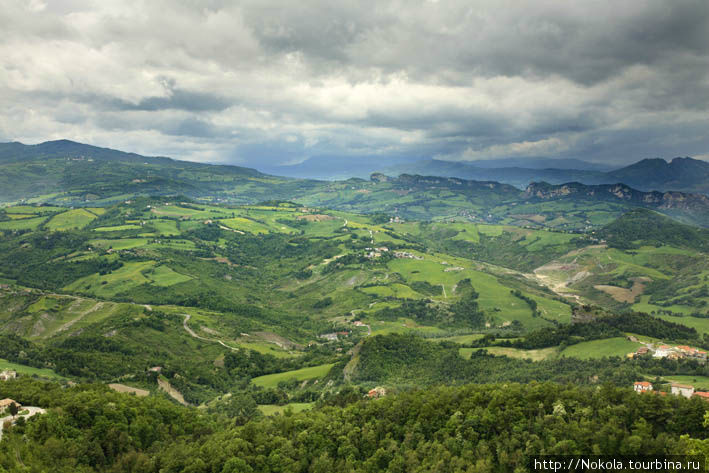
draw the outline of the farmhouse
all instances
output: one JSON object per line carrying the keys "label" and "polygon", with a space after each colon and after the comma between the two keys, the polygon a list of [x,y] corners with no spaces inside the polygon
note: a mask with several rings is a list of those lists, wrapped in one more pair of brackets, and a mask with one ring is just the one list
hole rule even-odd
{"label": "farmhouse", "polygon": [[649,351],[649,350],[647,347],[643,346],[639,348],[638,348],[636,352],[635,353],[636,356],[640,356],[647,355]]}
{"label": "farmhouse", "polygon": [[385,388],[381,387],[376,387],[368,392],[367,396],[371,399],[381,398],[382,397],[386,396],[387,392]]}
{"label": "farmhouse", "polygon": [[709,401],[709,392],[695,392],[693,395],[693,397],[701,398],[702,399],[706,401]]}
{"label": "farmhouse", "polygon": [[393,254],[395,258],[402,258],[411,259],[422,260],[423,258],[419,256],[413,254],[409,252],[401,251],[394,251]]}
{"label": "farmhouse", "polygon": [[4,410],[12,404],[15,404],[18,408],[21,407],[21,404],[11,399],[7,398],[0,400],[0,411]]}
{"label": "farmhouse", "polygon": [[671,384],[671,393],[674,395],[680,395],[689,398],[694,394],[694,387],[690,385],[676,384]]}
{"label": "farmhouse", "polygon": [[707,360],[707,352],[704,351],[696,350],[690,357],[697,360],[702,362],[706,362]]}
{"label": "farmhouse", "polygon": [[634,385],[634,390],[639,393],[643,392],[652,391],[653,387],[651,383],[646,381],[643,381],[639,382],[635,382]]}
{"label": "farmhouse", "polygon": [[1,372],[0,373],[0,380],[5,381],[16,378],[18,376],[17,375],[16,371],[12,370],[5,370]]}
{"label": "farmhouse", "polygon": [[653,357],[658,358],[663,358],[667,357],[671,352],[672,354],[672,349],[670,346],[666,345],[660,345],[660,346],[656,348]]}
{"label": "farmhouse", "polygon": [[336,341],[338,340],[338,336],[337,333],[328,333],[326,334],[321,334],[319,337],[324,339],[328,341]]}

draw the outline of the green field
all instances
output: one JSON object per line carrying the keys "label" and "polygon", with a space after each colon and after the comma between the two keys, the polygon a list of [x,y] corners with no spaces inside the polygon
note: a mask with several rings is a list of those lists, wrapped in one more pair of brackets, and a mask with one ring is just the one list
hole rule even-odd
{"label": "green field", "polygon": [[59,231],[66,231],[66,230],[83,228],[98,217],[96,215],[82,208],[67,211],[54,216],[48,221],[46,225],[50,230]]}
{"label": "green field", "polygon": [[462,335],[446,337],[434,339],[434,341],[451,341],[455,343],[464,344],[470,343],[478,340],[484,336],[481,334],[470,334],[466,335]]}
{"label": "green field", "polygon": [[316,403],[290,403],[285,405],[259,405],[258,408],[264,415],[269,416],[280,414],[284,412],[289,409],[295,413],[300,412],[311,409]]}
{"label": "green field", "polygon": [[46,217],[34,217],[36,218],[31,218],[15,220],[15,219],[7,221],[0,222],[0,230],[25,230],[29,229],[34,230],[48,218]]}
{"label": "green field", "polygon": [[560,356],[572,357],[583,359],[592,359],[613,356],[624,357],[629,353],[636,351],[642,344],[630,341],[623,337],[615,337],[613,338],[583,342],[569,346],[560,352]]}
{"label": "green field", "polygon": [[191,280],[193,277],[182,274],[176,272],[167,266],[161,265],[146,274],[154,284],[163,287],[167,287]]}
{"label": "green field", "polygon": [[66,289],[71,291],[88,292],[103,297],[110,297],[143,284],[154,284],[158,286],[167,287],[191,280],[191,276],[181,274],[164,265],[158,265],[153,261],[125,263],[123,267],[104,275],[94,274],[80,279],[68,285]]}
{"label": "green field", "polygon": [[19,374],[31,376],[36,376],[44,378],[57,379],[65,379],[50,369],[38,368],[25,365],[14,363],[0,358],[0,371],[7,370],[14,370]]}
{"label": "green field", "polygon": [[142,228],[141,226],[133,224],[126,224],[124,225],[120,225],[104,227],[100,227],[94,228],[94,231],[103,232],[125,231],[126,230],[134,230]]}
{"label": "green field", "polygon": [[[669,375],[665,376],[661,376],[664,380],[672,383],[686,384],[696,387],[694,389],[709,390],[709,376],[687,375]],[[649,378],[654,380],[654,376],[650,375]]]}
{"label": "green field", "polygon": [[153,220],[149,222],[149,226],[155,229],[158,234],[162,236],[173,236],[181,234],[177,227],[177,222],[173,220]]}
{"label": "green field", "polygon": [[98,248],[119,250],[130,249],[144,246],[148,244],[148,239],[142,238],[126,238],[124,239],[97,239],[91,240],[88,242]]}
{"label": "green field", "polygon": [[40,214],[53,213],[65,210],[66,209],[62,207],[40,206],[18,205],[19,206],[6,207],[2,209],[9,214]]}
{"label": "green field", "polygon": [[254,385],[266,388],[276,388],[281,381],[289,381],[294,379],[298,381],[302,381],[320,378],[326,376],[334,364],[326,364],[292,371],[262,376],[251,379]]}

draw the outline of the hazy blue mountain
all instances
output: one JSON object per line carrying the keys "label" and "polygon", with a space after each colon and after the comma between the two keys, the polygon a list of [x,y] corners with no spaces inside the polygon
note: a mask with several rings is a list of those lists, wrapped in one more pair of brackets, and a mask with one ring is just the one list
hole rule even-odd
{"label": "hazy blue mountain", "polygon": [[[591,185],[624,183],[643,191],[679,191],[684,192],[709,193],[709,162],[686,157],[676,158],[669,162],[662,159],[645,159],[625,167],[611,171],[553,168],[537,169],[517,167],[481,167],[478,162],[470,163],[435,160],[425,160],[386,167],[380,171],[392,177],[401,174],[421,174],[477,180],[490,180],[513,185],[522,189],[533,182],[546,182],[552,184],[575,182]],[[486,166],[495,162],[489,161]]]}
{"label": "hazy blue mountain", "polygon": [[595,163],[573,158],[549,158],[539,157],[533,158],[529,157],[527,158],[508,158],[468,161],[464,163],[480,168],[514,168],[537,169],[561,169],[591,171],[610,171],[618,167],[603,163]]}
{"label": "hazy blue mountain", "polygon": [[[532,182],[542,181],[557,184],[575,181],[587,183],[603,183],[606,178],[605,173],[598,171],[554,168],[538,169],[515,167],[481,167],[477,164],[483,161],[471,163],[465,162],[455,162],[431,159],[387,167],[380,172],[394,176],[401,174],[411,174],[434,175],[446,177],[455,177],[472,180],[495,181],[512,185],[522,189]],[[490,165],[493,161],[485,162],[486,166]]]}
{"label": "hazy blue mountain", "polygon": [[[266,167],[260,167],[261,171],[275,175],[298,178],[333,180],[341,180],[351,178],[368,178],[370,174],[382,168],[382,158],[377,156],[341,157],[320,156],[310,158],[298,164]],[[405,157],[395,158],[387,157],[387,165],[406,165],[406,163],[413,163],[420,159],[419,157]]]}
{"label": "hazy blue mountain", "polygon": [[622,182],[644,190],[650,189],[657,190],[678,190],[689,192],[709,193],[709,162],[686,157],[677,157],[668,162],[663,159],[645,159],[626,167],[607,173],[616,182]]}

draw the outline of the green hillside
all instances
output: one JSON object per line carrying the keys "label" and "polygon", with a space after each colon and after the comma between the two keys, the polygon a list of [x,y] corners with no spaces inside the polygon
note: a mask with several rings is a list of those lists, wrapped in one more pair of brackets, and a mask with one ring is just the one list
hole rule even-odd
{"label": "green hillside", "polygon": [[[184,196],[205,203],[251,204],[274,199],[299,202],[304,205],[358,213],[379,214],[406,220],[491,223],[579,232],[604,226],[632,208],[651,208],[691,224],[709,225],[709,199],[702,195],[677,192],[642,192],[621,184],[590,186],[574,183],[553,186],[545,183],[532,183],[523,191],[510,185],[491,181],[478,181],[455,178],[403,174],[396,178],[374,173],[369,180],[357,179],[330,182],[269,176],[248,168],[181,161],[160,157],[149,157],[62,140],[32,145],[17,143],[0,143],[0,203],[50,203],[55,205],[101,207],[143,196]],[[6,222],[0,213],[0,228],[30,228],[37,224]]]}

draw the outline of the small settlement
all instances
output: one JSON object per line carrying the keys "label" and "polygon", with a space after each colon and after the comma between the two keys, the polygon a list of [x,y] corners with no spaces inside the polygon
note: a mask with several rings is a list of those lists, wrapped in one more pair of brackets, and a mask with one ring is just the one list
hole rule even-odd
{"label": "small settlement", "polygon": [[[690,359],[695,360],[702,364],[706,363],[707,359],[707,352],[703,351],[684,345],[672,346],[665,344],[644,343],[643,346],[639,347],[636,351],[627,355],[630,358],[636,358],[646,356],[651,356],[655,358],[680,359]],[[670,389],[671,394],[688,398],[695,397],[701,398],[709,401],[709,392],[705,392],[695,391],[694,386],[676,383],[672,383]],[[644,381],[639,381],[634,383],[633,389],[639,393],[645,393],[650,392],[666,396],[667,392],[654,390],[653,386],[650,382]],[[640,342],[636,337],[629,336],[628,339],[634,342]]]}
{"label": "small settlement", "polygon": [[[707,352],[703,351],[684,345],[676,346],[672,346],[664,344],[652,344],[648,343],[640,347],[634,352],[627,355],[630,358],[635,358],[652,354],[651,355],[655,358],[682,359],[686,358],[696,360],[704,364],[707,360]],[[633,341],[638,341],[633,337],[628,337]]]}
{"label": "small settlement", "polygon": [[[694,386],[677,383],[672,383],[670,387],[670,392],[672,395],[681,396],[688,398],[697,397],[709,401],[709,392],[695,391]],[[654,390],[652,383],[645,381],[639,381],[634,383],[634,391],[638,393],[652,393],[666,396],[667,392]]]}

